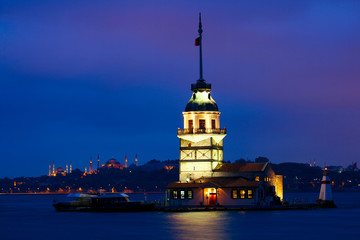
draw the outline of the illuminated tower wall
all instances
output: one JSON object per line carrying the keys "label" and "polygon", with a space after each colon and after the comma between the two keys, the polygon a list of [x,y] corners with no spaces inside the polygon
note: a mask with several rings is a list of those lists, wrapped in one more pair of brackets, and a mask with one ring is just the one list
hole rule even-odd
{"label": "illuminated tower wall", "polygon": [[187,105],[185,111],[183,113],[184,125],[184,129],[178,129],[178,136],[180,139],[180,173],[179,180],[182,182],[202,177],[211,177],[214,169],[223,162],[223,139],[226,135],[226,130],[220,128],[220,113],[216,104],[210,95],[211,85],[198,80],[197,84],[192,84],[193,95]]}
{"label": "illuminated tower wall", "polygon": [[195,41],[195,46],[199,46],[200,66],[200,77],[195,84],[190,85],[193,93],[183,113],[184,127],[183,129],[178,129],[178,133],[177,135],[180,139],[179,180],[182,182],[202,177],[211,177],[214,169],[223,162],[223,139],[226,135],[226,129],[220,129],[220,113],[217,104],[211,96],[211,84],[206,83],[203,77],[202,54],[202,31],[201,14],[199,17],[199,28],[198,30],[199,36]]}

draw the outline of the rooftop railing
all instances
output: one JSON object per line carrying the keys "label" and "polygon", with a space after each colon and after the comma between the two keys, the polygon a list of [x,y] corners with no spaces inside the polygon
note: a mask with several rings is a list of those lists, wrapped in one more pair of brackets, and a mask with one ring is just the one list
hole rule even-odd
{"label": "rooftop railing", "polygon": [[214,128],[216,129],[210,128],[186,128],[184,129],[178,129],[178,135],[191,134],[226,134],[226,128],[220,129],[222,128]]}

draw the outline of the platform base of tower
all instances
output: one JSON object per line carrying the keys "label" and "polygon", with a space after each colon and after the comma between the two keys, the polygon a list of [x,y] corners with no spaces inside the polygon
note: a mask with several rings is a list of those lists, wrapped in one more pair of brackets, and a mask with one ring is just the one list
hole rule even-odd
{"label": "platform base of tower", "polygon": [[322,208],[337,208],[337,207],[333,200],[328,200],[316,199],[317,204]]}

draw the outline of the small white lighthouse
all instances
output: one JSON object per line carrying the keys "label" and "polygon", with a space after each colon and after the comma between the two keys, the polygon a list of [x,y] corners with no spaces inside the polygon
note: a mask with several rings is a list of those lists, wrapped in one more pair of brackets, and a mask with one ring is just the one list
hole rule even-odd
{"label": "small white lighthouse", "polygon": [[319,204],[323,207],[336,207],[333,200],[330,182],[329,178],[327,175],[327,173],[328,171],[326,167],[324,170],[324,174],[322,179],[320,192],[319,197],[319,199],[317,199],[318,204]]}

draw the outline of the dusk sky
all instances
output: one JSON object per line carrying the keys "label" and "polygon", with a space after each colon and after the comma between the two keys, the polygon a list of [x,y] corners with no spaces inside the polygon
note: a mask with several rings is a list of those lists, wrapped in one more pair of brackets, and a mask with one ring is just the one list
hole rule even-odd
{"label": "dusk sky", "polygon": [[212,96],[217,103],[221,112],[220,126],[228,128],[224,143],[224,160],[251,159],[265,155],[272,163],[291,162],[308,162],[315,159],[318,165],[348,165],[360,159],[360,1],[184,1],[1,1],[0,8],[0,154],[1,158],[0,177],[47,175],[49,162],[65,167],[66,160],[73,163],[73,168],[84,169],[91,156],[95,159],[99,153],[102,164],[112,156],[123,163],[126,153],[131,164],[138,153],[140,165],[152,159],[165,160],[179,158],[179,140],[176,136],[177,128],[183,128],[182,112],[191,96],[190,85],[199,78],[198,47],[194,46],[198,25],[198,13],[202,11],[204,79],[212,85]]}

